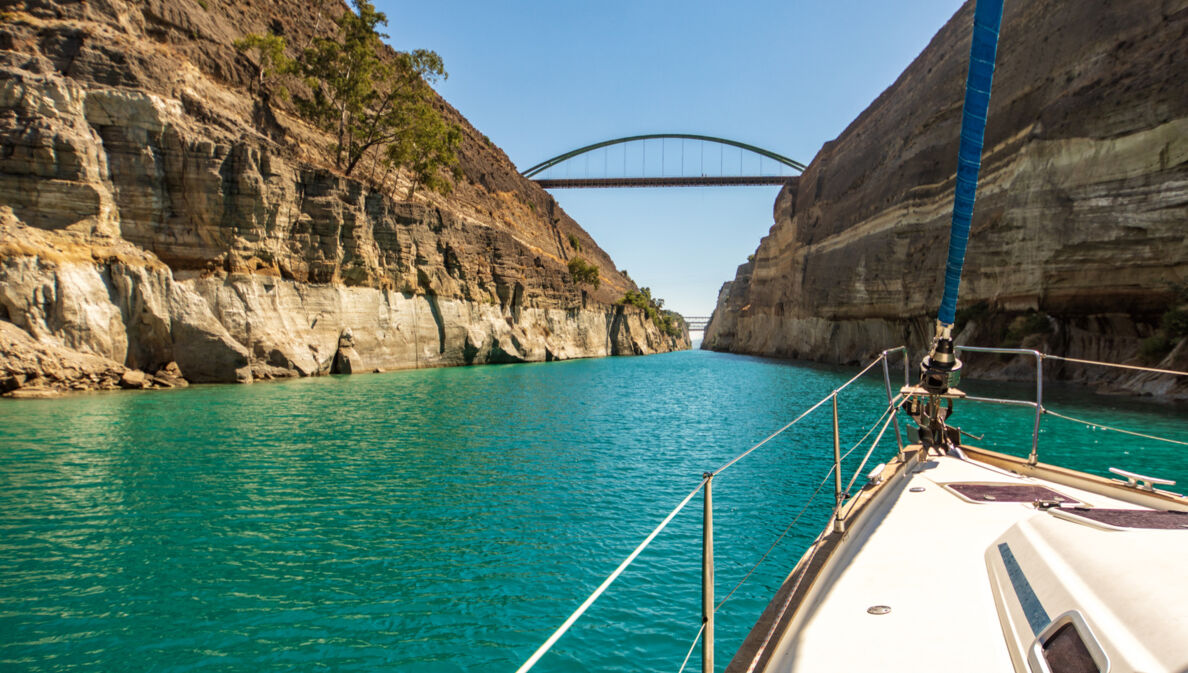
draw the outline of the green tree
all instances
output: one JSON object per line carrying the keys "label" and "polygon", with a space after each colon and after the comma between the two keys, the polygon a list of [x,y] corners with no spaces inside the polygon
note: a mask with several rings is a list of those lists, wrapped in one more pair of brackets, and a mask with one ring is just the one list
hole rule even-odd
{"label": "green tree", "polygon": [[345,11],[337,21],[336,34],[332,39],[316,35],[297,51],[297,58],[288,57],[285,50],[294,51],[279,34],[248,34],[235,42],[236,48],[256,56],[255,88],[267,103],[272,92],[288,98],[284,83],[301,82],[295,88],[295,106],[302,117],[335,136],[332,148],[335,166],[349,176],[369,154],[372,172],[378,163],[384,170],[381,187],[395,167],[407,168],[411,178],[407,199],[422,187],[443,193],[451,190],[450,169],[455,180],[461,177],[457,153],[462,137],[461,129],[446,120],[434,105],[436,99],[429,83],[447,77],[440,55],[426,49],[387,55],[378,27],[386,25],[386,17],[368,0],[353,0],[355,11]]}
{"label": "green tree", "polygon": [[256,57],[256,75],[254,79],[254,88],[259,92],[264,92],[266,85],[275,84],[277,94],[283,97],[287,97],[287,89],[275,82],[281,76],[294,73],[296,69],[296,62],[285,54],[286,44],[282,36],[269,33],[264,35],[256,34],[248,34],[232,43],[240,51],[246,53],[254,52]]}
{"label": "green tree", "polygon": [[[388,145],[410,135],[448,138],[450,134],[436,133],[424,125],[444,124],[429,105],[431,90],[428,83],[447,77],[441,57],[431,50],[415,50],[388,60],[381,58],[384,35],[376,29],[387,24],[386,16],[366,0],[354,0],[355,12],[345,12],[338,21],[337,39],[318,38],[303,52],[299,66],[311,94],[297,98],[298,108],[310,120],[336,135],[335,165],[349,176],[369,150]],[[434,151],[409,153],[406,149],[395,151],[396,156],[434,157]],[[425,145],[405,140],[406,145]]]}
{"label": "green tree", "polygon": [[384,164],[389,169],[394,165],[405,166],[410,170],[412,180],[406,198],[410,200],[418,188],[422,186],[439,193],[448,193],[452,188],[452,183],[444,178],[440,169],[450,167],[455,179],[461,177],[456,150],[461,141],[461,132],[457,126],[446,123],[430,105],[424,102],[419,102],[409,106],[406,112],[411,118],[404,126],[405,131],[394,138],[384,151]]}
{"label": "green tree", "polygon": [[578,255],[569,260],[568,265],[569,272],[575,283],[579,283],[592,285],[594,289],[598,289],[600,282],[599,271],[598,267],[588,262]]}

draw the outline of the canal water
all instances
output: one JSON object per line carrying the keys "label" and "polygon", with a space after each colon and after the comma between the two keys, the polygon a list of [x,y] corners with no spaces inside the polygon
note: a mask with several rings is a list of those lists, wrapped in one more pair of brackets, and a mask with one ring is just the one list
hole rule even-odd
{"label": "canal water", "polygon": [[[512,671],[709,471],[767,436],[853,375],[855,371],[695,351],[648,357],[414,371],[241,386],[199,386],[180,391],[102,394],[0,403],[0,669],[7,671]],[[825,476],[832,457],[828,406],[714,479],[718,598],[726,597],[779,538],[767,559],[721,608],[717,617],[718,669],[723,668],[772,593],[828,516],[831,483],[809,504],[801,524],[780,537]],[[700,626],[700,500],[695,500],[536,668],[543,671],[677,671]],[[1188,464],[1181,447],[1133,439],[1049,417],[1044,423],[1040,457],[1103,474],[1114,465],[1188,482]],[[1047,403],[1062,414],[1188,440],[1184,410],[1121,398],[1094,397],[1049,386]],[[965,403],[954,420],[981,434],[986,447],[1025,454],[1030,445],[1031,413]],[[886,403],[878,370],[840,396],[844,449],[861,438]],[[889,430],[875,452],[874,464],[894,453],[895,437]],[[1026,397],[1031,387],[996,385],[978,391]],[[852,472],[863,450],[847,461]]]}

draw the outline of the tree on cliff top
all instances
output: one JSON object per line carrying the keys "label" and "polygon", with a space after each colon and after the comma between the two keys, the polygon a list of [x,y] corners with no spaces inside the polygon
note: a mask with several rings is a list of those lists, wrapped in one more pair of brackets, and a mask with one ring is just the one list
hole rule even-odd
{"label": "tree on cliff top", "polygon": [[315,37],[295,60],[285,57],[283,36],[248,34],[235,43],[243,51],[255,49],[259,53],[258,84],[274,74],[300,76],[306,91],[294,95],[297,108],[303,117],[336,136],[332,149],[336,167],[349,176],[370,150],[390,168],[393,164],[408,167],[414,175],[410,196],[420,184],[436,191],[447,191],[451,184],[439,175],[439,168],[457,166],[456,149],[462,136],[457,127],[444,121],[432,104],[434,96],[428,83],[447,77],[441,57],[430,49],[396,53],[393,58],[382,58],[384,35],[376,29],[387,24],[386,16],[366,0],[354,0],[355,11],[344,12],[337,22],[336,38]]}

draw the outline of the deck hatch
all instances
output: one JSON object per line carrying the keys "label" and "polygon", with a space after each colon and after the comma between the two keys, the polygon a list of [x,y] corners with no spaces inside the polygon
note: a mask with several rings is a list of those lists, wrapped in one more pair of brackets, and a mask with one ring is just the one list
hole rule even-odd
{"label": "deck hatch", "polygon": [[1028,668],[1035,673],[1102,673],[1111,669],[1109,658],[1081,613],[1076,610],[1070,610],[1056,617],[1048,627],[1036,637],[1028,651]]}
{"label": "deck hatch", "polygon": [[1060,503],[1081,504],[1077,500],[1044,486],[1028,484],[967,482],[951,482],[943,485],[965,499],[977,503],[1000,502],[1019,502],[1054,501]]}
{"label": "deck hatch", "polygon": [[1008,544],[1004,542],[997,545],[1009,579],[1032,631],[1033,635],[1037,635],[1049,624],[1051,620],[1015,557]]}
{"label": "deck hatch", "polygon": [[1099,673],[1099,669],[1078,631],[1071,621],[1060,626],[1042,645],[1043,656],[1051,673]]}
{"label": "deck hatch", "polygon": [[1154,529],[1175,529],[1188,530],[1188,512],[1152,510],[1085,508],[1078,507],[1061,509],[1063,514],[1081,517],[1112,526],[1123,528]]}

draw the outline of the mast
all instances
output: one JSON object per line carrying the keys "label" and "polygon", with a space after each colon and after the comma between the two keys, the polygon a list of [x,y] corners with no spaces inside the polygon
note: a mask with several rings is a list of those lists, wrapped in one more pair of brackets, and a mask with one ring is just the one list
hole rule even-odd
{"label": "mast", "polygon": [[[931,349],[920,365],[921,375],[919,387],[927,396],[927,402],[910,398],[908,409],[919,427],[921,443],[926,447],[943,448],[958,445],[959,439],[944,423],[952,411],[952,398],[964,396],[955,390],[962,364],[956,357],[952,334],[962,272],[975,201],[1004,0],[976,0],[970,54],[964,101],[944,290],[939,309]],[[947,397],[949,401],[947,408],[941,404]]]}
{"label": "mast", "polygon": [[921,364],[921,386],[933,395],[943,394],[955,380],[955,374],[961,366],[954,354],[952,332],[966,248],[971,224],[979,173],[1004,0],[977,0],[974,18],[969,65],[964,99],[956,181],[944,290],[938,314],[932,348]]}

